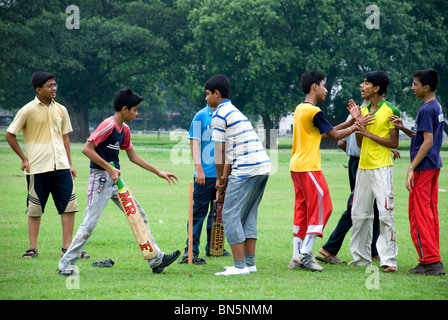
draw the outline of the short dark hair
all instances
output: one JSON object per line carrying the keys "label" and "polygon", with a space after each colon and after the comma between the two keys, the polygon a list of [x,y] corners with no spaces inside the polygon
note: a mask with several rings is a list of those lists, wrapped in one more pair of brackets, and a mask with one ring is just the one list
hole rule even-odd
{"label": "short dark hair", "polygon": [[49,80],[51,79],[55,79],[55,77],[53,74],[46,72],[40,71],[38,71],[33,74],[31,81],[34,88],[34,89],[38,88],[42,88],[45,83]]}
{"label": "short dark hair", "polygon": [[129,88],[125,88],[120,90],[116,93],[114,100],[114,109],[117,111],[121,111],[125,105],[129,109],[137,105],[144,100],[144,98],[133,91],[133,90]]}
{"label": "short dark hair", "polygon": [[308,94],[311,90],[311,86],[314,84],[320,85],[320,84],[324,79],[325,81],[325,75],[322,73],[313,70],[305,72],[302,76],[301,75],[300,84],[301,88],[304,94]]}
{"label": "short dark hair", "polygon": [[231,87],[229,79],[223,75],[216,75],[207,80],[207,81],[204,86],[205,90],[210,90],[213,94],[217,89],[221,94],[222,98],[230,98]]}
{"label": "short dark hair", "polygon": [[387,89],[390,81],[390,79],[386,72],[382,71],[370,71],[372,72],[367,72],[364,77],[365,81],[370,82],[375,86],[379,86],[378,94],[381,96],[386,93],[387,93]]}
{"label": "short dark hair", "polygon": [[414,75],[414,77],[419,79],[423,86],[424,85],[429,85],[430,87],[430,91],[434,92],[438,86],[439,78],[437,71],[432,69],[425,69],[423,70],[417,71]]}

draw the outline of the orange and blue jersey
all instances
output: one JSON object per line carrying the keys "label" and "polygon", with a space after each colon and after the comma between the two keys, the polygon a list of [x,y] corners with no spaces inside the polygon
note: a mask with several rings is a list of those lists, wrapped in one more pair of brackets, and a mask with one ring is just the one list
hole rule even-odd
{"label": "orange and blue jersey", "polygon": [[[131,135],[129,126],[125,123],[123,123],[121,129],[117,126],[114,116],[111,116],[101,123],[87,140],[95,144],[95,150],[107,163],[113,162],[116,168],[120,170],[119,159],[119,150],[128,150],[133,148],[131,140]],[[90,162],[90,168],[104,170],[104,169],[92,161]]]}

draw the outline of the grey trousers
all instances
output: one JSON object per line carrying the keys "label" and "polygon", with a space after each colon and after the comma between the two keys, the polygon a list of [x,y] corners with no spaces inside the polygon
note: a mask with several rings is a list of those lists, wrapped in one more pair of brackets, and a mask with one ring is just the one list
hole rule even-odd
{"label": "grey trousers", "polygon": [[[94,230],[109,200],[111,200],[122,210],[119,200],[117,196],[118,188],[113,182],[106,171],[95,169],[91,169],[89,180],[87,207],[84,214],[84,221],[80,226],[71,244],[66,252],[59,262],[59,270],[66,270],[73,267],[81,256],[83,250]],[[161,263],[164,253],[159,248],[153,238],[154,245],[158,255],[147,262],[151,268],[156,267]],[[149,228],[145,212],[135,200],[139,209],[146,227]],[[152,239],[151,232],[149,231]]]}

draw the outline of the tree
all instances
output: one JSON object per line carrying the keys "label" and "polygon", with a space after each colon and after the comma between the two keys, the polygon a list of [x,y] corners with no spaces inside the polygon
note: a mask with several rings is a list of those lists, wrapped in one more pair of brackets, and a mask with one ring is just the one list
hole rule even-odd
{"label": "tree", "polygon": [[[203,82],[211,75],[221,73],[229,77],[233,85],[232,99],[239,108],[254,117],[261,116],[266,129],[276,128],[280,117],[292,111],[304,96],[299,89],[300,76],[305,70],[315,69],[327,74],[326,83],[330,93],[325,102],[320,105],[330,122],[336,124],[344,121],[347,115],[346,107],[349,99],[360,100],[359,85],[363,80],[364,73],[371,70],[386,70],[391,78],[387,98],[411,115],[415,115],[419,104],[409,92],[413,74],[416,70],[432,67],[438,69],[444,79],[448,65],[447,60],[446,18],[440,9],[447,8],[446,1],[421,2],[378,1],[373,9],[378,11],[378,26],[372,25],[372,13],[363,1],[333,0],[310,1],[304,0],[281,1],[273,0],[221,0],[178,0],[189,8],[189,26],[195,40],[185,46],[191,57],[191,71]],[[446,86],[439,89],[442,101],[446,100]]]}
{"label": "tree", "polygon": [[[186,49],[193,59],[192,69],[203,82],[213,74],[225,74],[230,78],[232,85],[232,99],[238,107],[246,113],[255,117],[261,116],[267,133],[266,145],[269,149],[269,137],[270,129],[278,128],[280,118],[288,113],[295,106],[301,93],[298,87],[300,76],[306,70],[313,67],[321,68],[325,61],[319,57],[330,55],[315,44],[325,41],[325,37],[335,31],[340,21],[339,16],[332,14],[324,4],[329,1],[318,1],[306,6],[306,1],[238,0],[226,0],[222,1],[214,0],[194,1],[187,1],[190,6],[189,25],[195,41],[188,44]],[[316,46],[316,51],[309,50],[310,46]]]}
{"label": "tree", "polygon": [[[176,58],[176,50],[171,50],[175,39],[182,38],[182,32],[176,33],[178,19],[170,1],[138,1],[124,2],[116,0],[104,1],[79,1],[77,6],[80,12],[79,29],[68,29],[65,21],[71,17],[65,12],[68,5],[63,1],[33,1],[15,0],[0,7],[1,20],[0,33],[2,40],[0,47],[0,56],[1,106],[15,110],[29,100],[29,86],[31,74],[39,69],[54,73],[59,84],[58,98],[67,108],[71,117],[73,129],[72,140],[84,142],[88,136],[89,110],[94,109],[109,113],[113,110],[112,101],[115,92],[123,87],[131,87],[145,97],[145,103],[153,101],[158,97],[158,83]],[[165,39],[170,33],[171,43]]]}

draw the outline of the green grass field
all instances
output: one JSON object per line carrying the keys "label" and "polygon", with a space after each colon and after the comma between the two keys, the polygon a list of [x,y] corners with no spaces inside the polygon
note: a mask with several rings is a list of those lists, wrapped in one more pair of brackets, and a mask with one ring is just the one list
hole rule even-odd
{"label": "green grass field", "polygon": [[[409,234],[407,192],[404,181],[409,159],[408,151],[401,151],[403,157],[395,161],[395,218],[398,248],[398,273],[386,274],[376,268],[380,265],[376,261],[372,269],[339,265],[324,265],[325,271],[318,273],[302,270],[287,269],[292,253],[292,223],[294,196],[289,170],[289,151],[285,150],[271,156],[275,172],[270,178],[259,211],[257,252],[256,261],[258,273],[245,276],[217,277],[213,273],[223,270],[223,266],[232,264],[232,258],[207,258],[207,264],[202,266],[173,264],[161,274],[153,274],[139,252],[129,226],[124,216],[113,203],[109,204],[85,249],[92,257],[77,263],[80,273],[77,283],[57,274],[62,239],[60,219],[50,198],[43,217],[39,237],[39,256],[34,259],[22,259],[21,255],[28,249],[26,206],[26,181],[20,169],[20,161],[10,148],[4,146],[0,151],[1,208],[0,219],[0,299],[5,300],[122,300],[303,300],[428,300],[448,298],[448,282],[446,276],[413,276],[407,271],[417,264],[417,255]],[[130,163],[123,152],[121,158],[122,174],[128,185],[147,213],[152,233],[162,250],[168,253],[185,248],[188,207],[188,183],[192,181],[193,169],[187,143],[176,143],[185,147],[184,153],[165,150],[154,150],[144,135],[133,135],[138,154],[160,169],[173,172],[179,177],[179,183],[171,186],[163,180]],[[348,158],[341,150],[323,150],[322,155],[322,167],[329,186],[334,208],[333,213],[324,231],[324,238],[315,240],[315,253],[328,239],[345,207],[349,192],[346,166]],[[80,151],[81,144],[72,144],[72,159],[78,174],[75,183],[80,213],[76,216],[75,233],[82,221],[86,203],[89,161]],[[439,208],[441,255],[448,269],[448,179],[447,169],[443,167],[439,181]],[[94,268],[91,262],[111,258],[116,264],[111,268]],[[351,261],[348,234],[339,255],[342,260]],[[443,161],[447,163],[448,152],[443,152]],[[7,145],[1,133],[0,145]],[[204,256],[204,243],[202,243],[200,256]]]}

